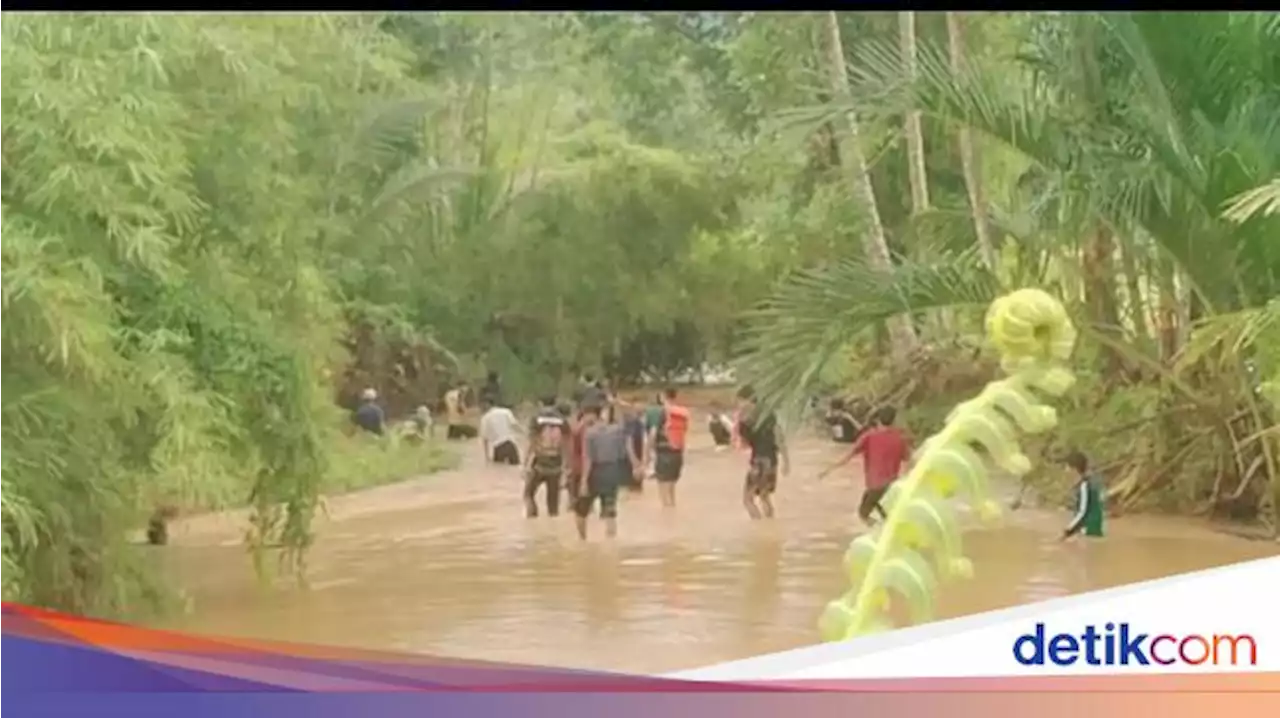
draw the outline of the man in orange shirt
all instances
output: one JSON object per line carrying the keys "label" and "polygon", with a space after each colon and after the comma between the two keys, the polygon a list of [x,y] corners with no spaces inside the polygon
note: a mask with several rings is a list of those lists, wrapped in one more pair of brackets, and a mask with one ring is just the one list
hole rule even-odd
{"label": "man in orange shirt", "polygon": [[653,447],[653,464],[655,477],[658,483],[660,499],[664,507],[675,507],[675,485],[681,477],[683,468],[685,441],[690,421],[689,410],[676,402],[677,394],[675,388],[667,388],[661,397],[662,409],[659,423],[650,432],[649,446]]}
{"label": "man in orange shirt", "polygon": [[896,410],[889,405],[878,410],[875,415],[875,426],[867,430],[860,436],[847,456],[818,475],[819,480],[840,466],[846,464],[859,454],[863,454],[865,489],[859,506],[859,515],[867,525],[874,525],[873,513],[878,513],[881,519],[887,516],[880,502],[891,484],[898,478],[910,452],[910,445],[901,430],[893,424],[896,418]]}

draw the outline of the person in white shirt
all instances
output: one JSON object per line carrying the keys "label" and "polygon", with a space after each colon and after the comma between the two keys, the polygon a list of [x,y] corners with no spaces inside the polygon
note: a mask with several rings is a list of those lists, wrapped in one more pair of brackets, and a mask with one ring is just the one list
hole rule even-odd
{"label": "person in white shirt", "polygon": [[470,439],[477,435],[476,429],[466,423],[465,418],[467,410],[466,397],[468,390],[468,382],[462,381],[444,395],[446,423],[447,423],[446,438],[450,440]]}
{"label": "person in white shirt", "polygon": [[508,408],[493,404],[487,400],[480,403],[483,413],[479,426],[479,435],[482,441],[486,461],[516,466],[520,465],[520,454],[517,444],[517,438],[524,433],[524,427],[520,425],[513,412]]}

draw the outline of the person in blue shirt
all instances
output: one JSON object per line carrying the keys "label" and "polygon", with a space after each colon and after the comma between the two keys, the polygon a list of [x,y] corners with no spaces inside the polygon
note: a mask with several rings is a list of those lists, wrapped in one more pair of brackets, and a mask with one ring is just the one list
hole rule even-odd
{"label": "person in blue shirt", "polygon": [[353,417],[355,424],[365,431],[377,435],[383,435],[385,430],[385,415],[382,408],[377,404],[377,391],[372,388],[366,388],[361,395],[361,403]]}

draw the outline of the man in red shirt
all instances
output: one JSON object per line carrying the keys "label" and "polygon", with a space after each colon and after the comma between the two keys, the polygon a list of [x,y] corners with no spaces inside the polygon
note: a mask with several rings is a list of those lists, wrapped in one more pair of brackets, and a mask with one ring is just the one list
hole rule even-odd
{"label": "man in red shirt", "polygon": [[847,456],[819,474],[819,480],[837,468],[849,462],[860,453],[864,456],[864,474],[865,488],[859,508],[859,516],[869,525],[874,525],[873,512],[878,512],[882,520],[886,515],[880,502],[892,482],[898,478],[909,453],[909,443],[899,428],[893,425],[896,418],[896,409],[887,405],[877,411],[875,417],[876,425],[866,431],[860,436]]}

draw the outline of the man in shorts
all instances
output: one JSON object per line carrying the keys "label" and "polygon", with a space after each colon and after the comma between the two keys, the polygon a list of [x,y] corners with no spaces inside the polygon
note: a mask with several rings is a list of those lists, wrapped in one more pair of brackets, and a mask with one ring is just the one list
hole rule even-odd
{"label": "man in shorts", "polygon": [[779,469],[784,477],[789,473],[789,455],[784,436],[774,412],[761,411],[753,390],[748,386],[739,391],[739,397],[741,408],[738,432],[744,445],[750,450],[750,463],[743,489],[743,504],[749,516],[754,520],[774,517],[774,509],[771,498],[776,489]]}
{"label": "man in shorts", "polygon": [[677,403],[677,391],[673,388],[667,388],[661,397],[662,409],[659,425],[650,430],[649,445],[653,447],[653,467],[655,478],[658,483],[661,502],[664,507],[671,508],[675,506],[675,486],[682,475],[685,443],[690,421],[689,410]]}
{"label": "man in shorts", "polygon": [[621,423],[606,423],[601,419],[602,407],[595,405],[584,406],[586,425],[584,436],[584,465],[585,489],[575,502],[575,523],[580,539],[587,540],[587,518],[597,500],[600,505],[600,516],[606,526],[606,534],[611,538],[617,534],[617,505],[619,489],[632,478],[627,473],[640,463]]}
{"label": "man in shorts", "polygon": [[525,471],[524,498],[527,518],[536,518],[538,514],[536,497],[539,488],[545,488],[544,501],[547,514],[552,517],[558,516],[560,500],[561,478],[567,466],[566,457],[569,447],[568,423],[556,406],[556,398],[552,396],[542,399],[541,406],[529,425],[529,441]]}

